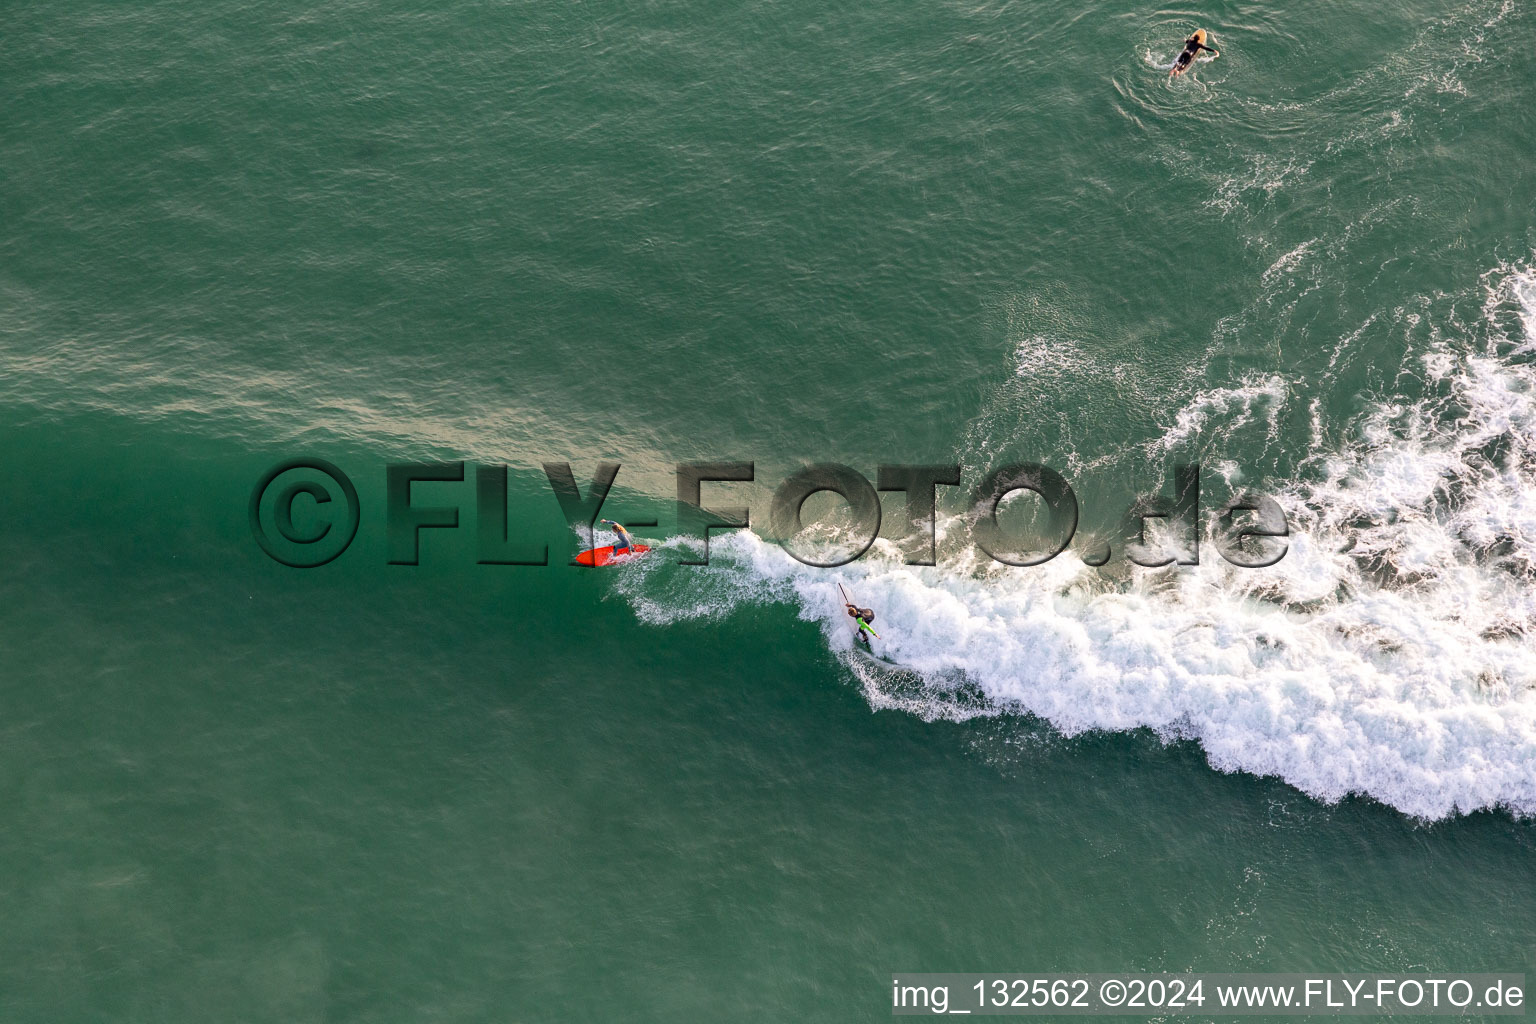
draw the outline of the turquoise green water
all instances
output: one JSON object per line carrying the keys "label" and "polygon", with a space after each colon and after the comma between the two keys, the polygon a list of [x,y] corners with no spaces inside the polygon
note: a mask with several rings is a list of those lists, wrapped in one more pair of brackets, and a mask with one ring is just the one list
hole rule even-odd
{"label": "turquoise green water", "polygon": [[[21,5],[0,58],[0,412],[9,494],[0,504],[0,1017],[7,1021],[297,1021],[866,1020],[886,1015],[890,971],[1530,971],[1536,964],[1536,676],[1526,638],[1536,627],[1536,169],[1536,11],[1516,2],[1143,7],[984,2],[894,6],[480,3],[432,11],[374,1],[326,5]],[[716,535],[709,569],[676,566],[673,465],[693,459],[755,460],[754,485],[708,485],[707,504],[751,504],[760,531],[774,485],[801,462],[962,462],[968,486],[1010,458],[1043,461],[1072,479],[1088,537],[1045,568],[1009,569],[975,560],[950,517],[936,568],[901,564],[896,495],[873,553],[838,571],[806,568],[757,535]],[[1180,462],[1201,463],[1206,510],[1247,486],[1280,500],[1293,526],[1288,556],[1270,570],[1232,570],[1206,546],[1199,567],[1090,569],[1077,555]],[[386,565],[384,466],[440,458],[508,465],[513,531],[552,545],[548,567],[477,566],[473,483],[418,485],[417,503],[458,505],[462,528],[425,535],[419,567]],[[329,459],[357,482],[363,517],[355,544],[323,569],[289,570],[260,553],[245,517],[252,484],[281,458]],[[583,573],[539,463],[569,460],[583,485],[603,458],[624,464],[604,516],[657,519],[658,554],[623,571]],[[881,662],[854,653],[833,582],[877,608]],[[1183,37],[1203,25],[1222,54],[1175,81],[1165,73]]]}

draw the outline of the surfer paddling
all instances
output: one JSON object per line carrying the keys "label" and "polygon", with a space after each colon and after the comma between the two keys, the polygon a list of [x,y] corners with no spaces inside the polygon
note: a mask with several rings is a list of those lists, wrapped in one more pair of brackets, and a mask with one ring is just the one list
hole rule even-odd
{"label": "surfer paddling", "polygon": [[1170,77],[1181,75],[1191,67],[1198,54],[1202,50],[1209,51],[1215,59],[1220,52],[1204,44],[1208,37],[1205,29],[1199,29],[1186,40],[1183,51],[1179,55],[1169,73]]}

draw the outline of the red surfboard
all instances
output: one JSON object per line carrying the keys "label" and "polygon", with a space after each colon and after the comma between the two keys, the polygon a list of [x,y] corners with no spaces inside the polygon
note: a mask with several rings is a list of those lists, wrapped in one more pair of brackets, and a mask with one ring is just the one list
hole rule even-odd
{"label": "red surfboard", "polygon": [[622,564],[650,550],[648,546],[641,544],[634,544],[630,552],[622,552],[615,558],[612,545],[581,552],[576,556],[575,561],[578,565],[599,567],[617,564]]}

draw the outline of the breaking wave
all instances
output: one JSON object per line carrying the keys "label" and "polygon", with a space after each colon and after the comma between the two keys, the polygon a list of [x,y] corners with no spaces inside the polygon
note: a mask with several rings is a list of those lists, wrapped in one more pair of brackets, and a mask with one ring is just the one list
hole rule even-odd
{"label": "breaking wave", "polygon": [[[897,708],[929,719],[1011,714],[1038,715],[1064,734],[1147,728],[1169,740],[1194,739],[1216,769],[1277,777],[1326,802],[1362,793],[1416,817],[1432,819],[1489,807],[1536,815],[1536,662],[1527,643],[1536,632],[1536,434],[1536,270],[1508,264],[1487,275],[1479,339],[1453,343],[1438,335],[1416,359],[1423,397],[1373,399],[1340,445],[1314,443],[1294,481],[1266,488],[1286,509],[1292,530],[1288,555],[1269,570],[1240,570],[1207,551],[1200,565],[1114,572],[1091,568],[1069,551],[1044,566],[1019,569],[988,562],[952,544],[934,568],[904,565],[895,545],[881,539],[864,559],[837,570],[810,569],[750,532],[712,539],[712,566],[680,571],[661,558],[622,574],[617,585],[642,619],[656,624],[727,615],[744,603],[787,602],[822,629],[875,708]],[[1270,410],[1293,399],[1278,381],[1265,379],[1246,392],[1218,388],[1195,396],[1147,453],[1171,458],[1216,414],[1241,413],[1272,431]],[[854,650],[836,582],[879,611],[874,658]]]}

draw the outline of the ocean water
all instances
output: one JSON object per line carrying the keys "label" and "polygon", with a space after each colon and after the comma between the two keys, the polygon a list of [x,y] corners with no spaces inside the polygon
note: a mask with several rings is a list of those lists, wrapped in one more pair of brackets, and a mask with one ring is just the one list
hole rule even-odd
{"label": "ocean water", "polygon": [[[1536,971],[1536,190],[1536,7],[1515,1],[1161,6],[980,1],[893,5],[481,2],[429,10],[380,0],[317,4],[82,3],[16,6],[0,60],[0,421],[9,491],[0,504],[0,1021],[849,1021],[885,1016],[890,971]],[[772,489],[800,464],[961,463],[966,486],[945,492],[937,566],[904,564],[896,494],[871,552],[836,570],[799,564],[765,531]],[[1255,488],[1281,503],[1291,527],[1287,556],[1269,569],[1234,569],[1205,541],[1199,566],[1084,563],[1136,496],[1164,490],[1180,464],[1201,466],[1204,522],[1233,494]],[[1044,567],[991,564],[965,544],[964,495],[991,468],[1022,459],[1059,469],[1082,503],[1081,539]],[[281,566],[253,540],[247,502],[265,471],[296,456],[329,460],[357,484],[357,540],[319,569]],[[603,515],[633,521],[657,553],[620,570],[587,573],[564,564],[578,546],[539,467],[568,461],[584,491],[599,461],[622,464]],[[466,480],[416,484],[415,504],[459,507],[460,529],[422,531],[419,565],[388,565],[387,465],[465,460]],[[754,529],[713,535],[709,567],[677,526],[674,466],[694,460],[754,462],[753,484],[706,484],[706,505],[751,505]],[[478,565],[474,473],[507,466],[510,533],[551,550],[548,566]],[[876,660],[854,651],[835,583],[878,610]],[[1165,69],[1196,26],[1221,52],[1176,80]],[[300,501],[298,527],[313,529],[329,509]]]}

